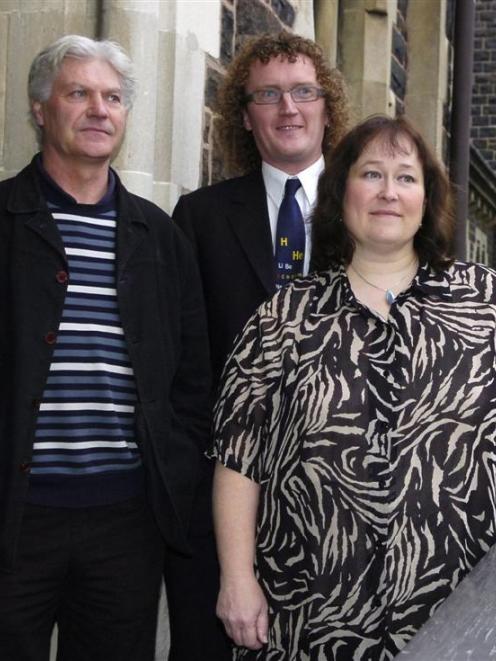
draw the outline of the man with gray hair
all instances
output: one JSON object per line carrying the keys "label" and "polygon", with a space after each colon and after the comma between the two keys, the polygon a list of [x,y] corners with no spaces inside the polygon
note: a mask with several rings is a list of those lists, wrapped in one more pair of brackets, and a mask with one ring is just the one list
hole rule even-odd
{"label": "man with gray hair", "polygon": [[190,245],[164,212],[151,203],[128,192],[109,165],[121,145],[135,89],[131,61],[118,44],[74,35],[59,39],[35,57],[28,77],[31,114],[42,150],[18,176],[0,183],[0,570],[0,660],[5,661],[46,661],[54,622],[58,622],[58,661],[145,661],[153,659],[157,608],[165,545],[188,553],[187,530],[199,460],[208,431],[209,360],[201,288]]}

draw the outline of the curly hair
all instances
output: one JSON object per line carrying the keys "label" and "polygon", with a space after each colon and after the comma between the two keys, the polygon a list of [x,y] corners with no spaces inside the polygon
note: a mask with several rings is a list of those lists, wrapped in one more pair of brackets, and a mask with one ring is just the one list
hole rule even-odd
{"label": "curly hair", "polygon": [[342,206],[350,169],[371,142],[378,139],[393,153],[405,151],[404,140],[413,145],[422,166],[425,191],[425,208],[421,224],[414,238],[414,248],[421,262],[426,262],[437,271],[450,265],[454,258],[454,236],[455,226],[451,188],[443,167],[438,161],[421,135],[405,117],[393,118],[383,115],[374,115],[361,122],[346,135],[334,149],[319,181],[317,202],[312,219],[312,253],[311,266],[313,270],[323,270],[339,264],[349,264],[352,259],[355,245],[342,219],[343,211]]}
{"label": "curly hair", "polygon": [[315,68],[317,81],[326,93],[324,97],[326,112],[330,120],[329,126],[325,128],[322,149],[324,157],[347,130],[349,118],[349,104],[343,77],[337,69],[330,69],[326,62],[321,48],[313,41],[285,31],[275,34],[268,34],[247,40],[230,65],[223,83],[219,91],[218,113],[220,117],[219,126],[219,140],[228,169],[237,174],[244,174],[259,167],[262,161],[251,132],[245,129],[243,123],[243,113],[246,103],[246,94],[245,85],[248,79],[251,65],[257,61],[267,64],[272,58],[280,56],[294,63],[300,54],[309,57]]}

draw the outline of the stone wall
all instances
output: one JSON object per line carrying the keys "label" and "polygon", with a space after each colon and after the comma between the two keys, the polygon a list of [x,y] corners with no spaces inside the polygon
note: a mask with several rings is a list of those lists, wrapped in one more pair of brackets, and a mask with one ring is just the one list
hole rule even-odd
{"label": "stone wall", "polygon": [[[135,60],[140,84],[138,99],[130,118],[127,137],[116,163],[127,185],[134,191],[150,198],[170,212],[181,193],[223,178],[225,173],[216,142],[215,102],[219,84],[236,49],[246,36],[288,29],[313,39],[316,34],[331,65],[341,68],[348,82],[356,120],[377,111],[393,114],[405,112],[415,121],[437,150],[441,153],[443,114],[446,106],[447,54],[445,31],[446,0],[208,0],[31,0],[1,0],[0,5],[0,178],[13,174],[26,162],[35,147],[34,138],[26,122],[25,82],[29,61],[38,49],[61,34],[72,32],[113,38],[121,42]],[[18,43],[26,44],[20,55],[15,48]]]}
{"label": "stone wall", "polygon": [[476,0],[476,18],[474,52],[474,81],[472,103],[472,134],[473,143],[489,166],[496,172],[496,0]]}
{"label": "stone wall", "polygon": [[468,237],[468,259],[475,261],[479,261],[496,267],[496,234],[495,230],[496,220],[496,0],[476,0],[472,109],[472,121],[471,134],[472,144],[470,160],[470,181]]}

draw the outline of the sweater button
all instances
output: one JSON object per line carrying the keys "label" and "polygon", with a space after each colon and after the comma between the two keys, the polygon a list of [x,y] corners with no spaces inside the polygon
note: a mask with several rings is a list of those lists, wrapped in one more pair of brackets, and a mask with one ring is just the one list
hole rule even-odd
{"label": "sweater button", "polygon": [[56,273],[56,281],[60,284],[67,284],[68,280],[68,275],[66,271],[62,270],[61,270]]}

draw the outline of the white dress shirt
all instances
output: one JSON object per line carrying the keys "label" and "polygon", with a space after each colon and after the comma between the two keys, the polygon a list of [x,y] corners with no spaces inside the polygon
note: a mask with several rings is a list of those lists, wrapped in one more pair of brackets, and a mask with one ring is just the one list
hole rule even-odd
{"label": "white dress shirt", "polygon": [[311,247],[311,224],[309,219],[316,202],[318,179],[324,169],[325,163],[322,155],[316,162],[304,170],[294,175],[289,175],[283,171],[262,161],[262,172],[267,198],[268,211],[272,238],[273,248],[275,252],[275,244],[278,214],[284,195],[286,180],[291,177],[300,179],[301,186],[297,191],[295,197],[300,207],[305,224],[305,231],[306,237],[303,270],[304,276],[308,273],[310,261]]}

